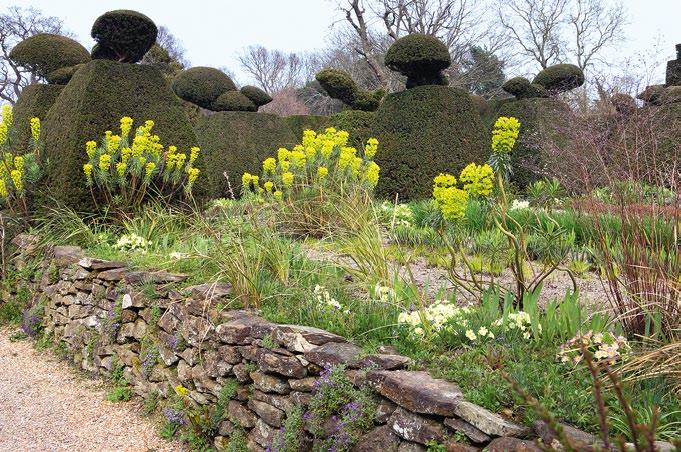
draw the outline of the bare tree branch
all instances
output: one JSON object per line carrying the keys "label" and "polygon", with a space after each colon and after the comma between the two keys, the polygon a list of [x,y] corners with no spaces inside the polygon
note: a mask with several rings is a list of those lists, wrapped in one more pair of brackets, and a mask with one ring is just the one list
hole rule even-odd
{"label": "bare tree branch", "polygon": [[0,99],[14,105],[24,87],[39,81],[38,77],[29,71],[17,65],[9,59],[9,54],[13,47],[20,41],[36,34],[45,32],[66,35],[70,35],[63,30],[63,23],[59,18],[48,16],[43,16],[39,10],[32,8],[24,8],[17,6],[11,6],[0,17]]}

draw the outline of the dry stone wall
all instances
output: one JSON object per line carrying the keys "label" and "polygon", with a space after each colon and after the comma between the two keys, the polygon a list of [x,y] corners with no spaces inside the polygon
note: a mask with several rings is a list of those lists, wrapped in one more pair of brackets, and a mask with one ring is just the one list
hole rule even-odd
{"label": "dry stone wall", "polygon": [[[225,445],[235,428],[245,429],[248,451],[276,450],[275,440],[279,437],[287,416],[298,407],[305,408],[314,396],[321,374],[330,367],[342,365],[350,381],[357,387],[369,387],[377,400],[373,424],[354,445],[355,451],[420,451],[433,441],[443,444],[451,451],[473,451],[485,448],[489,451],[540,450],[529,438],[533,435],[528,429],[467,401],[457,385],[430,376],[427,372],[408,370],[411,360],[386,347],[376,354],[368,354],[342,337],[313,327],[275,324],[245,310],[220,311],[216,308],[230,296],[230,286],[223,284],[205,284],[178,290],[174,287],[186,277],[170,273],[132,271],[123,263],[89,258],[77,247],[56,246],[44,258],[40,279],[32,285],[45,304],[45,331],[65,345],[68,355],[76,365],[89,372],[108,376],[118,361],[134,393],[144,398],[156,394],[162,398],[171,396],[178,385],[184,385],[193,404],[201,405],[216,404],[223,384],[236,378],[240,384],[225,408],[224,420],[219,424],[215,446]],[[24,256],[32,252],[34,241],[21,236],[15,243],[24,248]],[[318,445],[308,432],[301,450],[311,450]]]}

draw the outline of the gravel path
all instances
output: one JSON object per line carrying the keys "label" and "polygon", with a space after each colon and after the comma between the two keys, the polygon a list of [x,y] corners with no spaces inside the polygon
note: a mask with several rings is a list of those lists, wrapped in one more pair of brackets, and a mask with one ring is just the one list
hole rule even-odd
{"label": "gravel path", "polygon": [[143,417],[139,407],[134,402],[122,403],[112,403],[105,400],[105,390],[101,381],[89,379],[79,374],[48,350],[36,350],[30,340],[11,342],[8,337],[16,331],[0,327],[0,451],[177,451],[183,449],[180,444],[165,441],[158,437],[156,427],[151,419]]}

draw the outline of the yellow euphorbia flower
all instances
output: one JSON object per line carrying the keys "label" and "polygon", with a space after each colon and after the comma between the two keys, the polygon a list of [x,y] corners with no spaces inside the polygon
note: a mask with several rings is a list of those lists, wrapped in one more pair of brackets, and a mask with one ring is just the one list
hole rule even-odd
{"label": "yellow euphorbia flower", "polygon": [[274,186],[273,182],[269,181],[268,181],[264,183],[264,187],[267,192],[270,193],[272,190]]}
{"label": "yellow euphorbia flower", "polygon": [[145,176],[146,178],[150,178],[153,174],[154,171],[156,167],[156,164],[153,162],[148,162],[145,166]]}
{"label": "yellow euphorbia flower", "polygon": [[131,130],[133,124],[133,120],[131,117],[125,116],[121,118],[120,122],[121,136],[127,138]]}
{"label": "yellow euphorbia flower", "polygon": [[23,190],[23,175],[22,171],[18,170],[14,170],[10,171],[10,176],[17,192],[21,193]]}
{"label": "yellow euphorbia flower", "polygon": [[194,183],[198,178],[200,171],[199,169],[194,167],[194,168],[189,169],[188,174],[188,181],[191,187]]}
{"label": "yellow euphorbia flower", "polygon": [[200,148],[196,146],[190,148],[190,164],[193,164],[198,157],[200,150]]}
{"label": "yellow euphorbia flower", "polygon": [[8,197],[9,195],[6,185],[5,181],[4,179],[0,179],[0,199],[4,199]]}
{"label": "yellow euphorbia flower", "polygon": [[287,160],[289,158],[290,152],[285,148],[279,148],[277,151],[277,157],[280,162]]}
{"label": "yellow euphorbia flower", "polygon": [[378,147],[378,140],[375,138],[370,138],[365,146],[365,155],[369,160],[373,159],[377,151]]}
{"label": "yellow euphorbia flower", "polygon": [[282,183],[284,187],[289,188],[291,187],[293,183],[294,177],[293,173],[289,172],[284,172],[282,175]]}
{"label": "yellow euphorbia flower", "polygon": [[89,158],[93,158],[95,154],[97,147],[97,143],[94,141],[88,141],[86,144],[86,152]]}
{"label": "yellow euphorbia flower", "polygon": [[319,181],[323,181],[326,177],[328,174],[328,168],[323,166],[321,166],[317,168],[317,177]]}
{"label": "yellow euphorbia flower", "polygon": [[111,161],[111,156],[107,154],[102,154],[99,158],[98,168],[103,171],[108,171],[110,167]]}
{"label": "yellow euphorbia flower", "polygon": [[263,171],[266,173],[273,173],[276,169],[276,167],[277,163],[275,158],[270,157],[270,158],[265,159],[263,162]]}
{"label": "yellow euphorbia flower", "polygon": [[127,168],[127,164],[125,162],[121,161],[116,164],[116,171],[119,177],[124,177]]}
{"label": "yellow euphorbia flower", "polygon": [[11,128],[13,121],[13,111],[11,106],[9,105],[3,105],[1,113],[2,123],[5,124],[8,130]]}
{"label": "yellow euphorbia flower", "polygon": [[366,168],[364,177],[371,187],[375,187],[377,185],[379,178],[379,173],[380,169],[379,165],[372,161],[371,161]]}
{"label": "yellow euphorbia flower", "polygon": [[283,197],[283,192],[278,190],[273,193],[273,195],[274,199],[278,201],[282,199]]}
{"label": "yellow euphorbia flower", "polygon": [[494,153],[510,153],[512,150],[519,133],[520,127],[520,123],[515,117],[499,117],[494,125],[492,137],[492,149]]}
{"label": "yellow euphorbia flower", "polygon": [[39,139],[40,139],[41,123],[39,118],[35,117],[33,117],[30,121],[30,127],[32,138],[34,142],[34,143],[38,143]]}
{"label": "yellow euphorbia flower", "polygon": [[476,196],[487,196],[492,192],[494,173],[490,165],[486,164],[478,165],[471,163],[462,170],[459,180],[464,183],[463,188],[465,190],[470,194]]}
{"label": "yellow euphorbia flower", "polygon": [[20,170],[18,171],[23,171],[24,167],[24,158],[21,156],[15,156],[14,159],[14,165],[15,169]]}

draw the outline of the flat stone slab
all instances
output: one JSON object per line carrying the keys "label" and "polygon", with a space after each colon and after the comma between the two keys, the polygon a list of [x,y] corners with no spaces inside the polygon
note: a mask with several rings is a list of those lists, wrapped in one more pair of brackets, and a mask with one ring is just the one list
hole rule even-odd
{"label": "flat stone slab", "polygon": [[485,443],[489,442],[492,438],[471,424],[461,419],[449,418],[444,420],[444,424],[449,428],[457,432],[463,433],[467,437],[473,442],[478,444]]}
{"label": "flat stone slab", "polygon": [[512,422],[484,408],[467,401],[463,400],[455,405],[454,414],[476,427],[487,434],[493,436],[522,437],[526,437],[530,429]]}
{"label": "flat stone slab", "polygon": [[318,328],[294,325],[277,325],[272,329],[271,334],[273,339],[287,349],[291,351],[302,353],[310,351],[316,347],[331,342],[348,342],[345,338]]}
{"label": "flat stone slab", "polygon": [[455,384],[439,379],[435,379],[426,372],[420,371],[372,371],[367,376],[368,382],[379,393],[399,405],[417,413],[439,415],[449,417],[454,417],[458,406],[463,400],[462,390]]}
{"label": "flat stone slab", "polygon": [[304,354],[304,358],[308,361],[322,367],[329,367],[341,364],[351,366],[357,362],[361,352],[360,348],[352,344],[345,342],[329,342],[319,346]]}
{"label": "flat stone slab", "polygon": [[418,415],[401,408],[397,408],[389,420],[388,424],[396,434],[405,440],[422,444],[426,444],[432,441],[441,442],[445,437],[447,432],[444,426],[435,420]]}
{"label": "flat stone slab", "polygon": [[253,336],[253,331],[257,329],[261,329],[265,326],[273,327],[275,325],[257,316],[244,314],[217,326],[216,331],[218,339],[225,343],[233,345],[245,345],[251,343]]}

